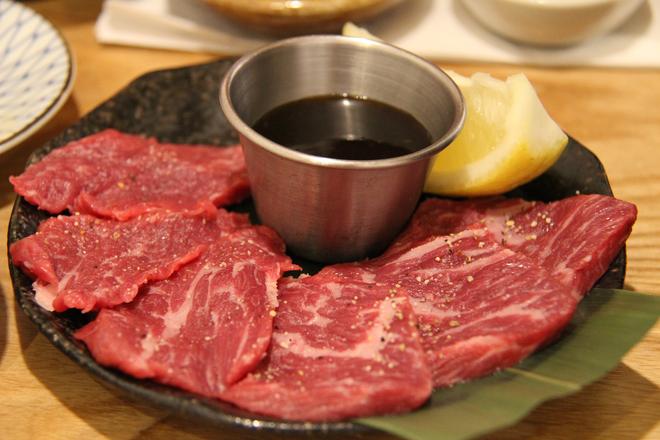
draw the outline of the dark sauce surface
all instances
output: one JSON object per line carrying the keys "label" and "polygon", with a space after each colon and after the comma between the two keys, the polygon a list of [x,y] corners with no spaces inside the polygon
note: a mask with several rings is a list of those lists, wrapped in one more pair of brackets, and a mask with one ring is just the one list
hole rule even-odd
{"label": "dark sauce surface", "polygon": [[277,107],[263,115],[253,126],[254,130],[269,139],[281,145],[310,155],[349,160],[373,160],[390,158],[409,154],[430,145],[431,137],[426,128],[410,114],[387,104],[374,100],[341,95],[326,95],[293,101]]}

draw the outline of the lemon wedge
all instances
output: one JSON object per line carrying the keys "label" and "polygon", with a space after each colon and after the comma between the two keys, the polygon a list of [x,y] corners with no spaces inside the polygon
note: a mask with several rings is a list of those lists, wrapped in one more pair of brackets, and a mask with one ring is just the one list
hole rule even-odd
{"label": "lemon wedge", "polygon": [[358,26],[351,22],[346,22],[343,26],[342,31],[342,35],[346,36],[364,38],[378,41],[382,41],[380,39],[371,33],[366,29],[362,27]]}
{"label": "lemon wedge", "polygon": [[[465,98],[467,115],[464,127],[456,139],[435,157],[425,184],[425,191],[441,195],[456,196],[484,196],[500,194],[530,181],[544,172],[556,162],[568,143],[568,137],[547,113],[531,84],[524,74],[513,75],[502,81],[483,73],[478,73],[469,78],[450,71],[446,71],[459,87]],[[347,22],[343,29],[343,35],[379,39],[365,29]]]}
{"label": "lemon wedge", "polygon": [[568,142],[567,136],[547,113],[531,84],[524,74],[513,75],[502,81],[483,73],[478,73],[469,78],[450,71],[448,73],[461,89],[466,102],[467,116],[463,130],[450,145],[436,156],[426,181],[425,191],[437,194],[456,196],[482,196],[498,194],[508,191],[533,179],[551,167],[561,154]]}

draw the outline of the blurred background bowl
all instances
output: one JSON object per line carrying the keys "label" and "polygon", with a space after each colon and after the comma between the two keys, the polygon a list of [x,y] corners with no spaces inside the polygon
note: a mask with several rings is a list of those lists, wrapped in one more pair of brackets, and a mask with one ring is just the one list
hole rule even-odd
{"label": "blurred background bowl", "polygon": [[310,32],[314,33],[338,31],[346,21],[356,21],[368,19],[402,2],[404,0],[204,0],[208,4],[224,15],[234,20],[264,32],[279,34],[298,34]]}
{"label": "blurred background bowl", "polygon": [[522,43],[545,46],[563,46],[576,44],[591,38],[605,34],[621,26],[646,0],[462,0],[465,7],[482,25],[494,32],[509,39]]}

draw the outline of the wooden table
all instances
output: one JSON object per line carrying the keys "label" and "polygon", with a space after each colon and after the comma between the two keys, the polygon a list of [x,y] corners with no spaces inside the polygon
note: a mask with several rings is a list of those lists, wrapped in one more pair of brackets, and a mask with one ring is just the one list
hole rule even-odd
{"label": "wooden table", "polygon": [[[521,70],[530,78],[549,112],[561,126],[597,154],[607,169],[615,194],[639,206],[639,217],[628,243],[628,265],[627,288],[660,295],[660,71],[576,68],[547,69],[515,66],[441,64],[464,74],[485,70],[500,78]],[[49,343],[15,305],[7,265],[4,259],[0,267],[0,437],[9,439],[60,438],[164,439],[175,438],[271,438],[248,433],[215,430],[189,421],[176,419],[156,410],[127,403],[109,392]],[[544,404],[517,425],[492,435],[494,439],[514,439],[534,437],[538,439],[577,438],[619,439],[660,438],[660,327],[659,323],[624,359],[620,365],[603,379],[572,396]],[[0,225],[6,230],[14,196],[7,181],[8,175],[20,173],[30,152],[116,92],[132,79],[147,71],[202,62],[216,58],[209,54],[195,54],[98,45],[93,37],[93,26],[100,9],[100,1],[36,1],[27,3],[61,29],[76,58],[78,73],[72,96],[55,118],[34,136],[0,157]],[[3,241],[2,258],[7,250]]]}

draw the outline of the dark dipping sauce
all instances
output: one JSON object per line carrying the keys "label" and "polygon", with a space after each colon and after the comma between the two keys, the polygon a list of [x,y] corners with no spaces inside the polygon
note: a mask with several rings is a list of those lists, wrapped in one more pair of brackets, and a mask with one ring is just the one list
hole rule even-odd
{"label": "dark dipping sauce", "polygon": [[254,125],[253,129],[263,136],[281,145],[306,154],[344,160],[372,160],[385,159],[409,154],[426,147],[431,144],[431,136],[424,126],[408,113],[382,102],[364,98],[341,95],[326,95],[293,101],[277,107],[263,115]]}

